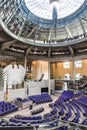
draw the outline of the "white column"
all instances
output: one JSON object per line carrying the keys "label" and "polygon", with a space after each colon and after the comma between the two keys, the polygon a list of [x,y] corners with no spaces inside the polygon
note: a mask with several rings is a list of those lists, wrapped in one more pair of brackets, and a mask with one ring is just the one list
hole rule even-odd
{"label": "white column", "polygon": [[75,69],[75,65],[74,61],[75,62],[73,57],[72,61],[73,63],[72,73],[73,71],[73,83],[75,83],[75,74],[76,76]]}
{"label": "white column", "polygon": [[8,80],[7,75],[5,75],[4,78],[4,99],[6,102],[6,94],[7,82],[7,78]]}
{"label": "white column", "polygon": [[51,94],[50,89],[50,60],[48,60],[48,90],[49,96]]}
{"label": "white column", "polygon": [[[24,67],[26,71],[27,68],[27,56],[25,54],[24,61]],[[26,81],[24,81],[25,94],[25,97],[27,97],[27,91],[28,87],[27,89],[28,86],[26,85]]]}
{"label": "white column", "polygon": [[27,56],[25,56],[24,61],[24,67],[26,70],[27,66]]}

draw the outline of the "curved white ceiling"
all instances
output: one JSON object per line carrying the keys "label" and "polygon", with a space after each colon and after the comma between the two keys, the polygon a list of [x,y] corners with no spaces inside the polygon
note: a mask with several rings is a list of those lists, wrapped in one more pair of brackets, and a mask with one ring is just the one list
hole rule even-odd
{"label": "curved white ceiling", "polygon": [[57,19],[63,18],[70,15],[80,8],[80,7],[84,2],[86,0],[54,0],[54,2],[50,3],[50,0],[24,0],[26,5],[31,12],[37,16],[42,17],[40,18],[52,20],[52,14],[53,6],[56,6],[57,8]]}

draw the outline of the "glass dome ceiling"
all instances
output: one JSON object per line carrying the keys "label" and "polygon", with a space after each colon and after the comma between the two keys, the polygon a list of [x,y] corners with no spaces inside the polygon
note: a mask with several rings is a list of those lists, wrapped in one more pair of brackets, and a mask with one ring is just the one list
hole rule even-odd
{"label": "glass dome ceiling", "polygon": [[79,9],[84,2],[86,0],[24,0],[27,7],[33,14],[41,18],[45,19],[52,20],[53,9],[55,6],[57,13],[57,19],[60,19],[66,17],[70,15]]}
{"label": "glass dome ceiling", "polygon": [[28,44],[30,45],[43,46],[48,46],[46,47],[55,46],[65,46],[79,43],[80,42],[85,39],[87,39],[87,0],[14,0],[16,1],[10,0],[1,0],[0,3],[0,24],[1,26],[4,30],[6,32],[12,37],[18,40]]}

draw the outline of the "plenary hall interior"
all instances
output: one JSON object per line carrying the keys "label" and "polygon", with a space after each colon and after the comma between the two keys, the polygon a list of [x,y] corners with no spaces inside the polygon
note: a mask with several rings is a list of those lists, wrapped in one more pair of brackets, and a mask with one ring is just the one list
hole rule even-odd
{"label": "plenary hall interior", "polygon": [[0,129],[3,130],[53,130],[87,130],[87,0],[0,0]]}

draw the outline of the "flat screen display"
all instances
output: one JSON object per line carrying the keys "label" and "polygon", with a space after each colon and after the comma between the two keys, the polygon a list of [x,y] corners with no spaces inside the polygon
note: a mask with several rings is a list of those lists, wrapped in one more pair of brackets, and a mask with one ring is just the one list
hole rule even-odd
{"label": "flat screen display", "polygon": [[48,92],[48,87],[44,87],[46,88],[41,88],[41,93]]}

